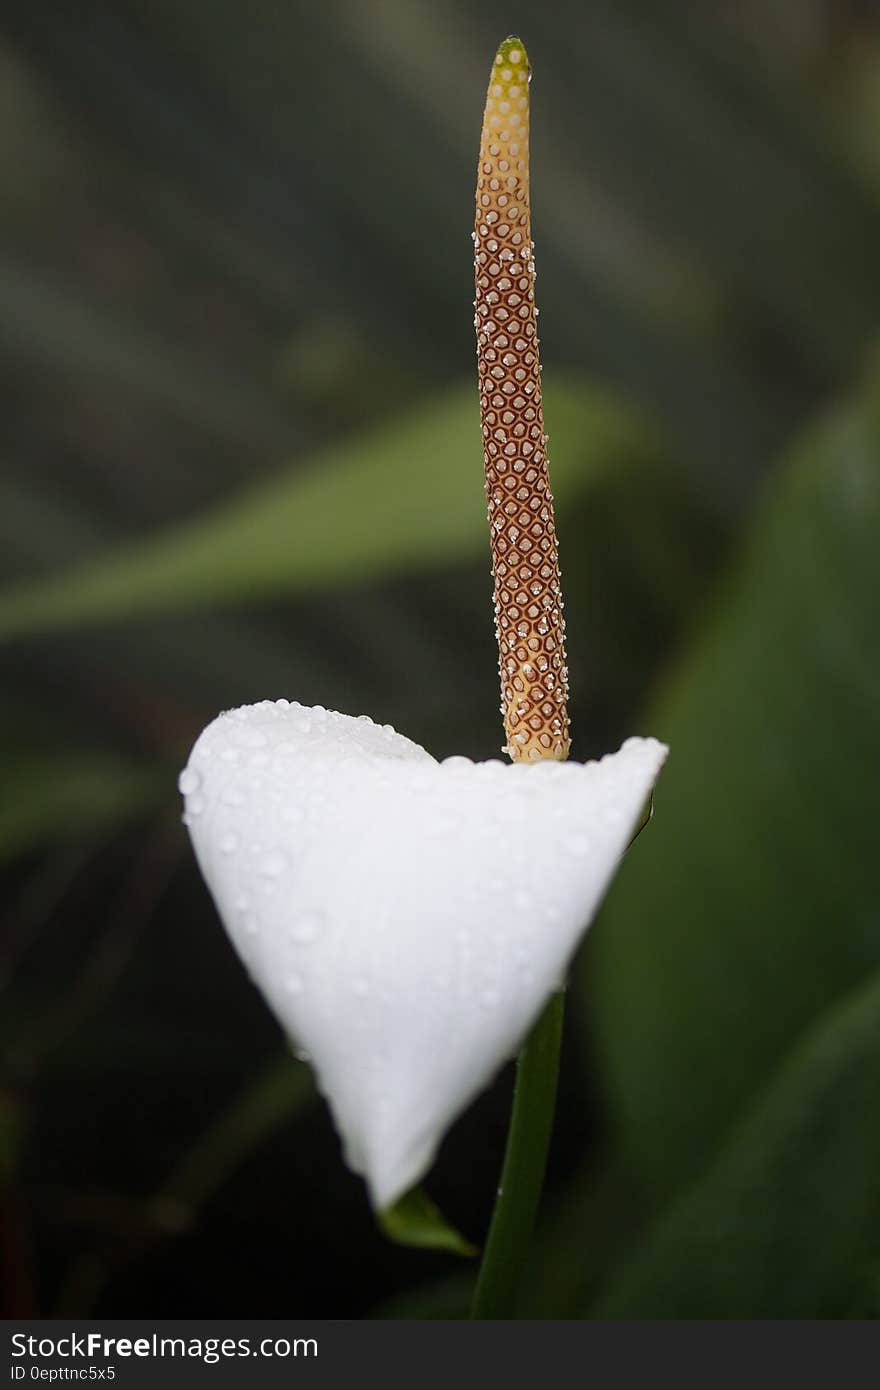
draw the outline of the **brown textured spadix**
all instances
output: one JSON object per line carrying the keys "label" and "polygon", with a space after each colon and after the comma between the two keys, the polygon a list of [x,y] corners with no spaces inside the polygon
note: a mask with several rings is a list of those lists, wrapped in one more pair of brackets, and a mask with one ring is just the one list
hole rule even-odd
{"label": "brown textured spadix", "polygon": [[516,761],[566,758],[570,744],[567,708],[567,677],[558,555],[544,431],[534,288],[535,271],[530,229],[529,174],[529,62],[521,40],[512,36],[502,43],[492,68],[486,102],[477,179],[475,253],[477,353],[486,486],[492,550],[495,611],[507,753]]}

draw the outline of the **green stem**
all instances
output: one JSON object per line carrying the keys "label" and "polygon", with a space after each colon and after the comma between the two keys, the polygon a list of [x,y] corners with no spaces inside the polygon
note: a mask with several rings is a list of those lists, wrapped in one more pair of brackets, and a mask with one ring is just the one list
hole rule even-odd
{"label": "green stem", "polygon": [[525,1043],[518,1060],[512,1112],[500,1185],[474,1295],[471,1317],[475,1319],[498,1319],[511,1317],[520,1278],[533,1231],[544,1178],[555,1107],[565,996],[560,992],[552,996]]}

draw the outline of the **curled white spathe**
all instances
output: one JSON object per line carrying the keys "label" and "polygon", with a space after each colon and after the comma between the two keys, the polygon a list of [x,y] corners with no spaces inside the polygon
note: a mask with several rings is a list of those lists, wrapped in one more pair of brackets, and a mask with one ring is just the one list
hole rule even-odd
{"label": "curled white spathe", "polygon": [[189,830],[199,863],[231,941],[290,1039],[309,1055],[342,1137],[348,1164],[365,1177],[376,1209],[387,1208],[425,1173],[448,1126],[511,1055],[558,982],[598,906],[645,807],[668,750],[654,739],[632,739],[599,762],[517,765],[452,758],[442,763],[388,726],[282,700],[249,706],[221,715],[199,736],[180,780]]}

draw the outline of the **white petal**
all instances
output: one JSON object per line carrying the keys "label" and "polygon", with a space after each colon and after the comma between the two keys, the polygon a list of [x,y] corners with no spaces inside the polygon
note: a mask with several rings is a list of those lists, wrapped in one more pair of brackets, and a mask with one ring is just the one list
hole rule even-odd
{"label": "white petal", "polygon": [[448,1126],[512,1054],[556,984],[594,914],[640,817],[667,752],[656,740],[632,739],[599,762],[518,765],[451,759],[442,764],[388,726],[283,701],[246,707],[220,716],[200,735],[181,779],[187,821],[198,859],[228,933],[286,1032],[310,1056],[344,1142],[347,1162],[366,1177],[375,1207],[387,1207],[425,1173]]}

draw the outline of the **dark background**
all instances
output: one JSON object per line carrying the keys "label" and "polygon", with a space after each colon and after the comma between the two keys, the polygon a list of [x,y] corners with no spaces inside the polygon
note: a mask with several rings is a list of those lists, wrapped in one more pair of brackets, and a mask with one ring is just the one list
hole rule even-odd
{"label": "dark background", "polygon": [[[871,366],[880,295],[880,17],[872,3],[683,3],[649,0],[533,5],[436,0],[83,3],[0,3],[0,661],[0,783],[3,1288],[18,1316],[458,1316],[471,1269],[386,1244],[374,1229],[361,1184],[345,1171],[327,1115],[228,948],[180,827],[175,780],[193,738],[218,709],[278,695],[389,721],[437,755],[495,756],[500,741],[486,543],[468,523],[435,544],[430,513],[441,469],[479,470],[479,445],[451,462],[434,424],[438,407],[475,412],[470,224],[485,76],[500,38],[520,31],[532,59],[532,197],[546,381],[577,408],[546,423],[567,480],[559,504],[577,758],[603,752],[634,731],[668,738],[674,751],[653,824],[633,851],[574,975],[547,1204],[521,1311],[536,1316],[842,1316],[880,1312],[880,1088],[876,869],[878,460]],[[344,507],[319,541],[322,563],[297,559],[316,514],[301,506],[300,482],[376,456],[398,428],[416,432],[405,486],[423,490],[423,518],[403,559],[389,557],[381,507],[372,556],[349,554],[359,517]],[[479,1240],[497,1181],[509,1103],[508,1075],[453,1130],[429,1186],[450,1217]],[[284,490],[290,540],[261,564],[259,532],[232,546],[209,530],[197,575],[187,570],[193,524],[260,485]],[[174,561],[139,559],[173,525]]]}

